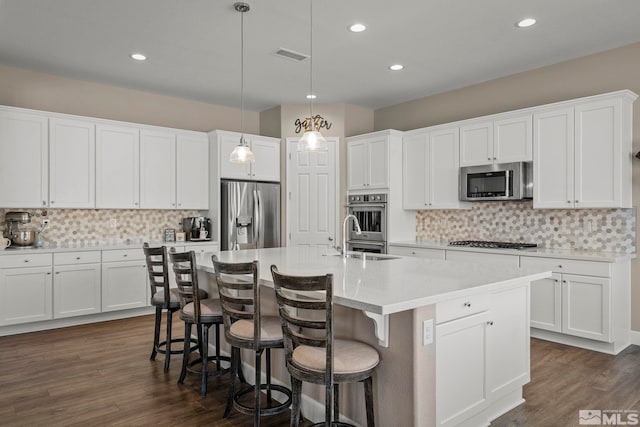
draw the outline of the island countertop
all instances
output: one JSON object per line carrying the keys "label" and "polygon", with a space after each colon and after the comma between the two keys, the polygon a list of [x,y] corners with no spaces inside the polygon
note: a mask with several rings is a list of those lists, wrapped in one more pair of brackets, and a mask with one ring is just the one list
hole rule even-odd
{"label": "island countertop", "polygon": [[[536,280],[552,276],[551,272],[538,269],[527,269],[508,266],[497,268],[493,265],[390,256],[383,260],[343,258],[327,248],[300,247],[215,252],[222,262],[244,262],[256,260],[260,262],[260,280],[263,285],[272,286],[270,267],[274,263],[282,273],[294,275],[314,275],[333,274],[334,302],[341,305],[381,315],[386,315],[434,304],[450,299],[510,286],[518,282]],[[214,273],[211,257],[212,253],[205,253],[197,258],[199,270]]]}

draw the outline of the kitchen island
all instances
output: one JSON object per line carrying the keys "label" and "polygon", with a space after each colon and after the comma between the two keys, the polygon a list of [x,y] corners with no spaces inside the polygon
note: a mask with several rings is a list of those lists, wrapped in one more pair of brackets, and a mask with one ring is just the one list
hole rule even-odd
{"label": "kitchen island", "polygon": [[[551,271],[469,263],[398,257],[344,258],[325,248],[294,247],[216,253],[221,260],[228,262],[260,261],[260,284],[273,287],[269,266],[274,263],[285,274],[306,275],[333,274],[336,336],[353,337],[377,347],[382,359],[374,377],[375,414],[378,426],[483,425],[522,402],[522,386],[529,381],[529,282],[551,276]],[[341,413],[354,422],[364,425],[363,392],[360,384],[346,386],[341,395]],[[322,391],[318,388],[304,386],[303,413],[314,421],[322,417]],[[289,383],[282,352],[276,352],[273,363],[275,380]],[[263,292],[264,310],[277,313],[274,292]],[[199,270],[213,273],[209,253],[198,258]],[[209,280],[209,291],[215,291],[215,280]]]}

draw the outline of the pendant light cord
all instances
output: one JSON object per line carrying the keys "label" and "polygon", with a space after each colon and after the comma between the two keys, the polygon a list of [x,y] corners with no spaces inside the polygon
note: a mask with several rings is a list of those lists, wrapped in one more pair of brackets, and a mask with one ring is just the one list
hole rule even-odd
{"label": "pendant light cord", "polygon": [[313,0],[310,0],[310,92],[309,96],[310,116],[310,122],[311,130],[315,132],[315,125],[313,117],[313,99],[314,95],[313,90]]}
{"label": "pendant light cord", "polygon": [[241,13],[241,145],[245,145],[244,138],[244,16],[245,12],[244,9]]}

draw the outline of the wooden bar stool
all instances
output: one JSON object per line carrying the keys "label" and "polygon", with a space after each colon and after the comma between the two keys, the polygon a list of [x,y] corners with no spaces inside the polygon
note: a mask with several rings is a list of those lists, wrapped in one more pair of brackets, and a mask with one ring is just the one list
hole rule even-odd
{"label": "wooden bar stool", "polygon": [[[378,352],[372,347],[359,341],[343,339],[334,339],[332,312],[332,275],[316,276],[292,276],[279,273],[276,266],[272,264],[271,268],[283,331],[286,356],[286,365],[291,376],[293,399],[290,426],[298,426],[300,415],[301,391],[303,381],[325,385],[325,421],[315,425],[338,426],[350,426],[339,421],[339,384],[349,382],[364,382],[367,426],[374,427],[374,418],[372,384],[372,376],[380,360]],[[324,291],[326,297],[320,300],[316,291]]]}
{"label": "wooden bar stool", "polygon": [[[183,355],[182,368],[178,383],[183,384],[187,371],[201,374],[201,389],[200,393],[202,397],[206,396],[207,388],[207,381],[209,376],[220,376],[228,372],[229,368],[222,368],[221,361],[230,362],[230,357],[220,355],[220,327],[223,323],[220,299],[202,298],[198,284],[195,253],[191,251],[184,253],[170,253],[170,257],[177,282],[180,300],[180,317],[185,323],[185,337],[191,336],[192,325],[196,325],[200,358],[189,363],[191,346],[186,343],[183,347]],[[209,330],[210,326],[215,326],[215,341],[216,353],[213,357],[208,355],[208,344]],[[208,371],[208,361],[216,361],[216,369],[213,373]],[[202,365],[200,370],[193,369],[195,365]]]}
{"label": "wooden bar stool", "polygon": [[[271,348],[283,348],[283,336],[279,317],[262,315],[260,307],[260,287],[258,281],[259,261],[243,263],[231,263],[219,262],[215,254],[212,257],[223,315],[226,341],[232,346],[232,362],[227,405],[223,418],[228,418],[232,407],[245,414],[252,414],[254,418],[254,427],[260,426],[260,416],[277,414],[287,409],[291,403],[291,390],[283,386],[271,383]],[[236,392],[235,387],[235,379],[240,367],[240,348],[250,349],[255,352],[255,381],[253,386],[246,387]],[[244,394],[254,392],[253,406],[244,405],[239,400]],[[281,393],[287,398],[284,403],[273,404],[272,391]],[[265,369],[266,373],[266,384],[261,383],[262,354],[266,351]],[[266,391],[267,406],[262,407],[260,399],[262,390]]]}
{"label": "wooden bar stool", "polygon": [[[150,304],[155,307],[155,324],[153,348],[151,353],[150,360],[155,360],[157,353],[165,354],[164,372],[168,372],[170,363],[170,354],[183,354],[183,349],[172,350],[170,346],[174,343],[183,343],[185,338],[178,338],[172,339],[172,322],[173,314],[180,309],[180,302],[178,288],[170,289],[169,284],[169,273],[167,263],[167,251],[165,246],[151,248],[148,243],[144,243],[143,250],[145,254],[151,292]],[[160,334],[162,315],[162,311],[166,311],[166,339],[160,342]],[[207,298],[207,293],[204,291],[200,291],[202,299]],[[196,343],[196,340],[190,340],[191,342]]]}

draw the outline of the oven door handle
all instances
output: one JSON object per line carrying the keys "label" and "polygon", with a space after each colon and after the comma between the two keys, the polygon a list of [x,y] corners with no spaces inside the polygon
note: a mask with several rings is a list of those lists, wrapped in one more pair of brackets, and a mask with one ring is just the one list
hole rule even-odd
{"label": "oven door handle", "polygon": [[362,203],[358,204],[346,204],[346,207],[354,208],[357,207],[364,207],[362,208],[372,207],[385,208],[386,206],[386,204],[375,204]]}
{"label": "oven door handle", "polygon": [[511,172],[511,170],[505,170],[505,197],[507,198],[511,196],[510,192],[509,191],[509,184]]}
{"label": "oven door handle", "polygon": [[351,244],[366,245],[381,246],[381,247],[385,246],[385,243],[376,242],[370,241],[347,241],[347,243]]}

